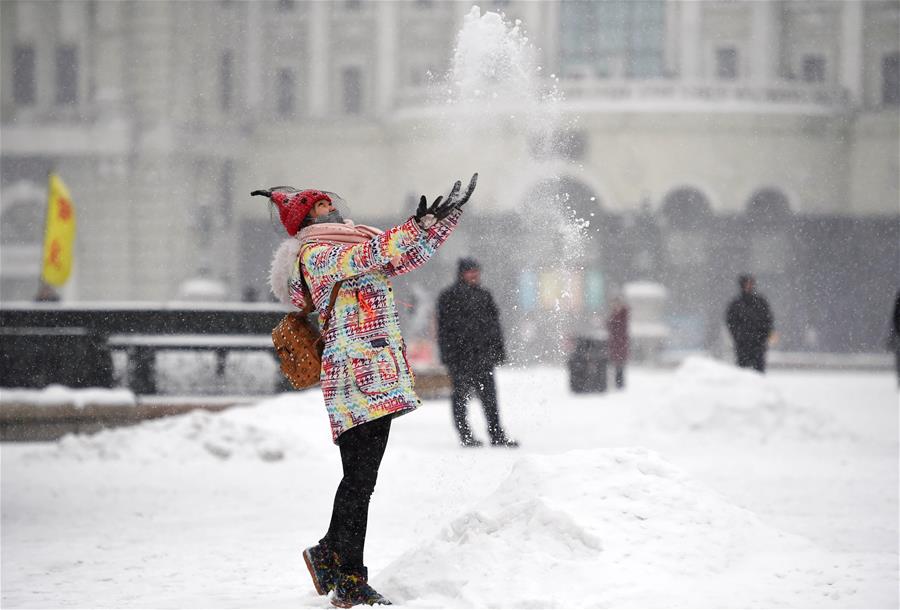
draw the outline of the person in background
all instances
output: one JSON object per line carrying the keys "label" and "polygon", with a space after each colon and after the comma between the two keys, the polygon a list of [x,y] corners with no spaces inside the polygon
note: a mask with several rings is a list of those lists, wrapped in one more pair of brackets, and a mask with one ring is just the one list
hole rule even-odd
{"label": "person in background", "polygon": [[498,310],[490,293],[480,285],[480,266],[474,258],[464,258],[459,261],[457,281],[440,294],[437,307],[438,340],[441,359],[447,368],[453,383],[453,415],[462,447],[482,447],[482,442],[474,437],[467,420],[467,405],[470,395],[474,390],[482,404],[487,422],[491,446],[517,447],[519,443],[507,437],[500,422],[493,368],[505,361],[505,350]]}
{"label": "person in background", "polygon": [[[413,375],[408,365],[390,278],[415,270],[429,261],[456,227],[478,180],[476,173],[463,194],[457,181],[446,198],[438,197],[430,207],[423,195],[415,214],[386,232],[344,219],[336,206],[338,195],[322,191],[277,187],[250,193],[268,197],[290,238],[284,240],[275,253],[270,272],[271,291],[283,302],[303,310],[310,298],[319,312],[320,328],[327,316],[331,322],[322,337],[321,387],[334,441],[339,450],[344,474],[336,491],[328,530],[320,542],[302,553],[317,593],[324,596],[333,591],[331,604],[345,609],[356,605],[390,605],[389,601],[368,584],[368,571],[364,562],[369,506],[388,441],[393,418],[415,410],[421,402],[415,393]],[[334,308],[328,308],[334,294]]]}
{"label": "person in background", "polygon": [[893,315],[891,323],[887,347],[894,352],[896,370],[898,381],[898,385],[900,385],[900,290],[898,290],[896,296],[893,311]]}
{"label": "person in background", "polygon": [[628,331],[629,317],[629,309],[623,298],[616,295],[612,300],[609,314],[606,321],[606,327],[608,335],[608,357],[615,370],[615,385],[617,389],[623,389],[625,384],[624,371],[629,352],[629,335]]}
{"label": "person in background", "polygon": [[726,325],[733,339],[736,355],[736,362],[739,367],[752,368],[762,373],[765,371],[768,343],[773,334],[774,320],[767,300],[755,291],[755,278],[749,274],[743,274],[737,279],[741,292],[730,304],[726,313]]}
{"label": "person in background", "polygon": [[35,297],[35,301],[42,302],[57,302],[61,301],[60,294],[50,285],[42,281],[41,280],[37,294]]}

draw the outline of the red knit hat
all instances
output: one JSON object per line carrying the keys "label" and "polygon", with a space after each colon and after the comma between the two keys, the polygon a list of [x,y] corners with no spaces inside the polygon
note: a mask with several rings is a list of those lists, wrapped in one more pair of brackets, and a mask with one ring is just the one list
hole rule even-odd
{"label": "red knit hat", "polygon": [[316,190],[307,190],[294,194],[278,191],[273,191],[270,197],[271,201],[277,206],[281,222],[289,235],[294,236],[315,204],[321,200],[325,200],[331,203],[332,199],[324,192]]}

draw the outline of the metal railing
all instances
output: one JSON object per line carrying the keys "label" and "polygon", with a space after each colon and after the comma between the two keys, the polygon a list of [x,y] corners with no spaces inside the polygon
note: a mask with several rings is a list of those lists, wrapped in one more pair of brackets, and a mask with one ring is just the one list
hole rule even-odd
{"label": "metal railing", "polygon": [[157,352],[165,350],[201,350],[215,352],[218,372],[223,373],[225,358],[229,352],[252,350],[271,351],[271,331],[285,314],[284,308],[267,304],[198,304],[193,306],[185,303],[74,304],[70,305],[23,303],[11,303],[0,306],[0,387],[43,387],[52,383],[73,387],[109,387],[113,385],[112,350],[126,350],[129,358],[128,386],[137,394],[153,394],[157,392],[155,364]]}

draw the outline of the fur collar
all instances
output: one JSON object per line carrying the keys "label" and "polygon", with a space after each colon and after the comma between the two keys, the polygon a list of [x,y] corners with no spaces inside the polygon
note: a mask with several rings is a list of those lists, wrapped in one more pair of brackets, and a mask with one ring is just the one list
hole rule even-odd
{"label": "fur collar", "polygon": [[293,305],[290,295],[289,284],[291,274],[302,244],[298,239],[291,237],[284,240],[275,251],[271,263],[269,277],[269,283],[272,294],[282,303],[288,305]]}

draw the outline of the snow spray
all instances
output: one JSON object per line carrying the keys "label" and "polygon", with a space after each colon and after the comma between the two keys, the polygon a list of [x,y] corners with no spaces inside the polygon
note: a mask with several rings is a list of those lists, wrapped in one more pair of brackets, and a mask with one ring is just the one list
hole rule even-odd
{"label": "snow spray", "polygon": [[[519,235],[483,236],[512,250],[528,251],[528,261],[522,266],[537,280],[541,309],[532,315],[541,317],[541,335],[549,332],[561,338],[571,330],[585,247],[589,220],[579,218],[559,174],[564,167],[566,139],[557,137],[563,124],[560,107],[563,99],[555,74],[545,78],[537,61],[537,49],[529,42],[520,19],[512,23],[496,12],[483,13],[474,5],[465,17],[457,37],[450,71],[444,78],[433,83],[432,101],[440,110],[436,126],[457,146],[485,147],[485,141],[509,141],[509,134],[526,138],[527,145],[506,146],[493,157],[502,160],[501,175],[494,177],[511,187],[497,189],[495,208],[519,216],[523,230]],[[547,336],[541,342],[541,352],[521,355],[531,360],[558,359],[562,347]],[[526,336],[537,327],[513,329],[513,337]],[[499,129],[506,131],[505,137],[486,139],[483,135]]]}

